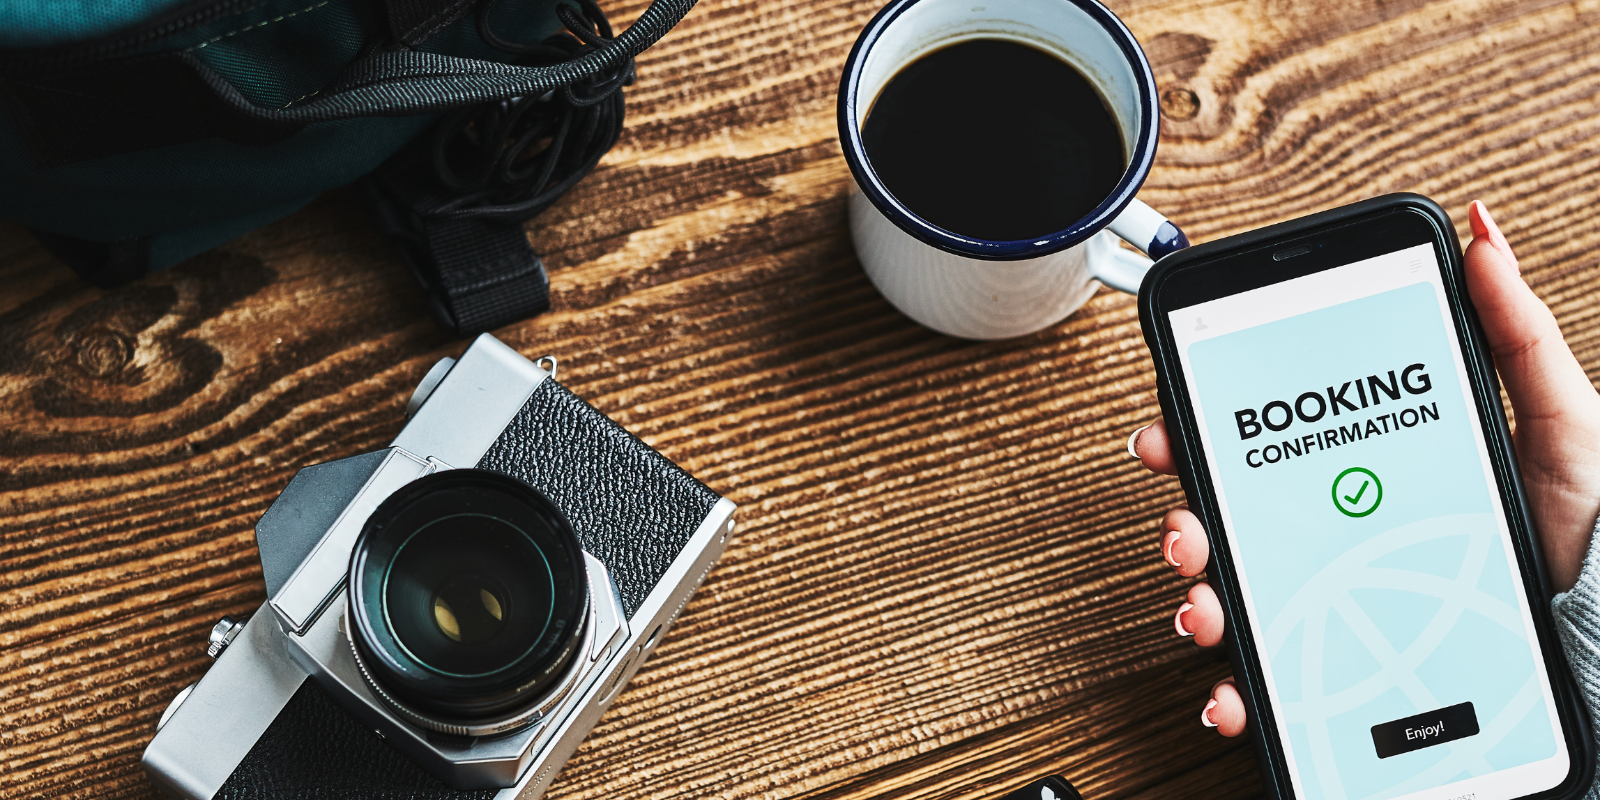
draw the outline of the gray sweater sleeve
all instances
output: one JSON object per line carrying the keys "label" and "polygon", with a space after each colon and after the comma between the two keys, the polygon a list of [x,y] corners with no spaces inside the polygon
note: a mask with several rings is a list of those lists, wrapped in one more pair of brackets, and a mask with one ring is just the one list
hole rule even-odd
{"label": "gray sweater sleeve", "polygon": [[[1596,534],[1592,538],[1580,576],[1574,588],[1553,597],[1552,606],[1557,628],[1577,685],[1593,721],[1600,721],[1600,521],[1596,521]],[[1590,800],[1600,800],[1600,777],[1585,796]]]}

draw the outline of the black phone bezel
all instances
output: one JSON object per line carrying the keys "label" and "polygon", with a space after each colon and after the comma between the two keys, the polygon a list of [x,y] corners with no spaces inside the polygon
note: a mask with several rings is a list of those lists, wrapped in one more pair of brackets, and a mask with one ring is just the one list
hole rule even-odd
{"label": "black phone bezel", "polygon": [[[1185,494],[1208,532],[1223,530],[1167,312],[1201,302],[1296,278],[1426,242],[1432,242],[1513,541],[1524,593],[1529,602],[1572,764],[1565,780],[1554,789],[1524,797],[1528,800],[1581,797],[1594,780],[1595,754],[1588,716],[1575,686],[1552,617],[1549,580],[1535,539],[1490,351],[1466,289],[1461,246],[1448,216],[1436,203],[1420,195],[1399,192],[1182,250],[1158,261],[1144,279],[1139,296],[1140,322],[1156,368],[1159,400]],[[1246,612],[1226,537],[1208,535],[1213,550],[1206,574],[1218,594],[1226,616],[1224,643],[1252,724],[1250,730],[1268,797],[1291,798],[1295,795],[1249,627],[1234,625]],[[1306,252],[1274,260],[1273,255],[1302,248]]]}

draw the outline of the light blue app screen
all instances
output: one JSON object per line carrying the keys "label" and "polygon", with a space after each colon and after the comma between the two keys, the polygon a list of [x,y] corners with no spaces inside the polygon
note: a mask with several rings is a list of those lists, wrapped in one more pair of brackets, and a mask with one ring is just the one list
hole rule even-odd
{"label": "light blue app screen", "polygon": [[[1256,632],[1300,788],[1306,798],[1393,798],[1551,758],[1557,747],[1537,658],[1490,483],[1437,293],[1431,283],[1417,283],[1190,343],[1185,355],[1208,442]],[[1443,735],[1433,729],[1431,713],[1452,708]],[[1470,714],[1478,732],[1466,734],[1463,714]]]}

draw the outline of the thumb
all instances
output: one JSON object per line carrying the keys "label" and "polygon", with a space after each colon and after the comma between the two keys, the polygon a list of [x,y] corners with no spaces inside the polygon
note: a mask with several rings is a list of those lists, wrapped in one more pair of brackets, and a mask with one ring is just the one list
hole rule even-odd
{"label": "thumb", "polygon": [[1480,318],[1499,373],[1512,404],[1519,430],[1529,426],[1559,425],[1573,414],[1593,415],[1600,401],[1584,372],[1566,344],[1553,314],[1522,279],[1516,257],[1482,202],[1474,201],[1468,212],[1474,236],[1464,255],[1468,291]]}

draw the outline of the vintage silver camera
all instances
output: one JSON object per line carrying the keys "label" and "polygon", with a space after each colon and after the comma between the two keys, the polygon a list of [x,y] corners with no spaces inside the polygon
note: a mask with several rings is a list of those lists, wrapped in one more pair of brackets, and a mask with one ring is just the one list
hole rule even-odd
{"label": "vintage silver camera", "polygon": [[269,600],[245,622],[223,619],[212,632],[213,667],[172,701],[142,759],[147,772],[166,792],[199,800],[271,797],[537,799],[663,633],[720,554],[733,528],[733,506],[555,382],[553,359],[537,365],[485,334],[456,361],[444,359],[429,372],[408,404],[409,422],[388,449],[302,469],[265,514],[256,529]]}

